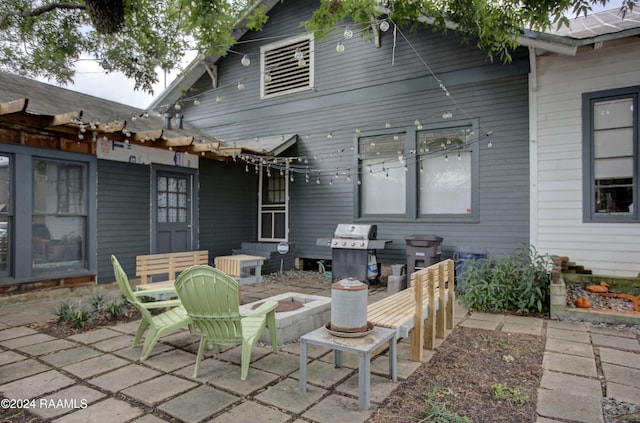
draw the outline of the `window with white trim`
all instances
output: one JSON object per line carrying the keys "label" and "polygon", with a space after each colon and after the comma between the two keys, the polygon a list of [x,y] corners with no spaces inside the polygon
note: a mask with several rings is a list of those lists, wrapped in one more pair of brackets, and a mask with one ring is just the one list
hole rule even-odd
{"label": "window with white trim", "polygon": [[640,86],[593,93],[583,94],[584,166],[584,221],[628,221],[637,222],[640,217],[636,206],[638,201],[640,167],[639,152],[640,145],[638,101],[640,97]]}
{"label": "window with white trim", "polygon": [[314,66],[314,41],[312,35],[306,35],[299,36],[261,47],[261,98],[267,98],[285,94],[309,90],[314,86],[313,70]]}

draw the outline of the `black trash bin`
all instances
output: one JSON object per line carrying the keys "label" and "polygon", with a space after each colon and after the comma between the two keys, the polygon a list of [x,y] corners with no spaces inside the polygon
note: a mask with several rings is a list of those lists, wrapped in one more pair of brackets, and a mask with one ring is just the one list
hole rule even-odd
{"label": "black trash bin", "polygon": [[406,245],[407,269],[407,274],[410,275],[417,270],[424,268],[441,261],[441,246],[443,238],[436,235],[428,234],[416,234],[405,237]]}

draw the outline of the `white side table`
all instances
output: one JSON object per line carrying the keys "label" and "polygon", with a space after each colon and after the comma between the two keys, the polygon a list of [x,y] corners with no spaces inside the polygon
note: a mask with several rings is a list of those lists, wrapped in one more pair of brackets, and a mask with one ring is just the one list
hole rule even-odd
{"label": "white side table", "polygon": [[336,367],[342,367],[342,352],[358,353],[359,361],[358,375],[359,379],[359,410],[368,410],[370,403],[370,364],[371,354],[387,342],[389,343],[389,371],[393,381],[397,382],[397,364],[396,353],[397,333],[395,329],[376,327],[364,337],[347,338],[331,335],[324,326],[302,336],[300,340],[300,374],[299,387],[301,391],[306,392],[307,364],[307,358],[308,344],[334,349],[334,363]]}

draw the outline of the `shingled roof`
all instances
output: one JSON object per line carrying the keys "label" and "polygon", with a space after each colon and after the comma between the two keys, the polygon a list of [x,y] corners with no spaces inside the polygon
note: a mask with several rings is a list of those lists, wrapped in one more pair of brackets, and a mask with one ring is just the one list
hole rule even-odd
{"label": "shingled roof", "polygon": [[269,152],[233,145],[228,145],[188,124],[183,124],[181,116],[171,116],[145,110],[11,74],[0,72],[0,124],[26,126],[36,129],[61,134],[80,143],[91,143],[101,136],[113,141],[136,143],[144,147],[158,148],[189,153],[220,160],[225,160],[241,154],[269,154]]}

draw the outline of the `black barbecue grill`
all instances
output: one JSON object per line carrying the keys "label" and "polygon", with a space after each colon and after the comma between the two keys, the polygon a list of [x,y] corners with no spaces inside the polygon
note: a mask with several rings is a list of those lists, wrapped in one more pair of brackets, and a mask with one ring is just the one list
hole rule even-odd
{"label": "black barbecue grill", "polygon": [[329,246],[332,250],[332,276],[334,280],[339,280],[350,277],[365,282],[368,280],[368,273],[367,269],[370,255],[375,255],[375,250],[380,249],[384,249],[387,244],[393,242],[390,240],[377,240],[377,225],[359,224],[338,224],[331,239],[325,238],[318,238],[317,245]]}

